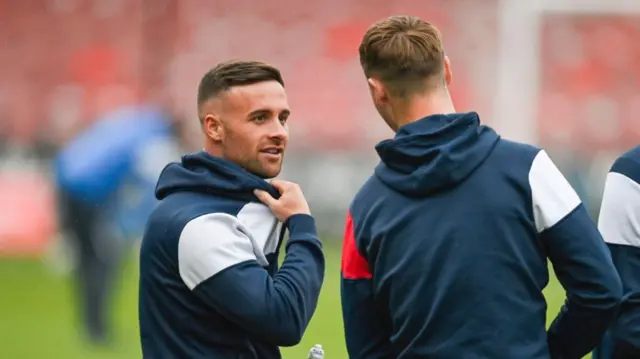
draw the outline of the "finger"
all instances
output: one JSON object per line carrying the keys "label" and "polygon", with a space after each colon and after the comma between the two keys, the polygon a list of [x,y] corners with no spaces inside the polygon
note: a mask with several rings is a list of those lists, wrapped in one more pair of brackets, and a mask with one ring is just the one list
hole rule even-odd
{"label": "finger", "polygon": [[283,180],[273,180],[270,182],[273,187],[275,187],[281,194],[290,184],[291,183]]}
{"label": "finger", "polygon": [[257,189],[253,191],[255,195],[260,201],[269,206],[275,202],[275,199],[267,192],[263,190],[259,190]]}

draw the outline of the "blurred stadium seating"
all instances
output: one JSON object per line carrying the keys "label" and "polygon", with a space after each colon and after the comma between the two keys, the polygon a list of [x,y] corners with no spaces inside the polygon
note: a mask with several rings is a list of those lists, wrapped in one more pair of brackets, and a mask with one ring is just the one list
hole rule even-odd
{"label": "blurred stadium seating", "polygon": [[[446,35],[450,55],[457,64],[454,92],[462,108],[475,108],[476,98],[489,95],[469,77],[482,71],[483,59],[495,53],[495,9],[480,0],[444,2],[433,1],[427,6],[415,1],[397,1],[391,4],[385,1],[332,1],[321,3],[302,3],[291,0],[279,0],[266,3],[245,0],[232,3],[199,0],[125,1],[40,1],[2,3],[2,13],[7,15],[7,21],[0,23],[0,33],[3,39],[0,73],[3,77],[1,110],[10,123],[8,131],[11,139],[20,142],[35,141],[44,127],[53,127],[55,131],[92,119],[109,108],[141,100],[160,88],[169,90],[181,111],[193,115],[196,84],[204,72],[218,61],[230,58],[254,58],[272,62],[283,69],[294,108],[299,116],[294,131],[314,134],[296,142],[300,147],[323,148],[328,145],[343,151],[368,150],[369,136],[379,140],[386,130],[362,131],[362,126],[383,128],[374,118],[357,61],[357,48],[361,35],[372,21],[401,10],[422,16],[436,23]],[[467,8],[486,8],[485,12],[474,11],[473,22],[469,23]],[[473,31],[464,30],[469,25],[474,27]]]}
{"label": "blurred stadium seating", "polygon": [[[357,58],[357,48],[361,35],[372,21],[396,13],[411,13],[432,21],[442,30],[454,70],[453,96],[460,111],[477,110],[487,124],[504,125],[496,111],[500,56],[502,3],[497,0],[396,0],[330,0],[315,3],[290,0],[257,1],[155,0],[35,0],[26,2],[0,1],[0,77],[0,147],[5,154],[23,154],[44,147],[45,166],[38,169],[46,174],[46,157],[61,143],[108,109],[149,99],[163,99],[179,113],[191,119],[195,129],[195,87],[203,73],[220,60],[232,58],[251,58],[272,62],[283,70],[293,112],[291,149],[283,176],[302,183],[326,230],[338,234],[346,205],[357,188],[370,173],[376,161],[373,145],[390,134],[371,105]],[[573,166],[577,157],[595,160],[604,152],[607,158],[640,140],[640,125],[633,115],[640,110],[640,47],[635,39],[640,35],[639,14],[557,13],[541,11],[539,58],[535,60],[540,73],[535,121],[537,143],[555,148],[557,154],[570,153],[566,166]],[[194,128],[193,148],[197,150],[199,138]],[[519,85],[514,79],[510,86],[515,92]],[[577,172],[593,171],[582,167]],[[597,184],[592,193],[600,190]]]}
{"label": "blurred stadium seating", "polygon": [[640,15],[619,16],[558,14],[545,17],[542,29],[542,68],[539,126],[543,135],[542,141],[553,141],[552,136],[561,136],[569,139],[567,145],[587,152],[608,151],[620,151],[638,144],[640,137],[638,122],[640,86],[640,48],[637,41],[640,36]]}

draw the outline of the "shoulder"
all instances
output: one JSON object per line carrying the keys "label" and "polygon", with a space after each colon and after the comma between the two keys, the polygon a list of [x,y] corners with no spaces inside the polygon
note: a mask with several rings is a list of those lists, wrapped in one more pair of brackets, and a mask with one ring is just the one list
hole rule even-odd
{"label": "shoulder", "polygon": [[616,173],[625,177],[631,180],[636,183],[640,183],[640,145],[628,151],[616,159],[610,171],[612,173]]}
{"label": "shoulder", "polygon": [[255,235],[259,229],[271,230],[274,217],[266,206],[256,203],[245,203],[233,211],[212,211],[202,212],[186,221],[178,239],[178,260],[180,275],[187,286],[192,289],[202,282],[217,275],[221,272],[244,262],[257,260],[254,245]]}
{"label": "shoulder", "polygon": [[539,153],[543,150],[539,147],[533,145],[504,139],[500,139],[499,143],[495,148],[493,153],[495,157],[498,157],[502,160],[511,162],[510,165],[517,163],[522,164],[526,166],[531,164]]}
{"label": "shoulder", "polygon": [[203,215],[214,213],[221,213],[233,216],[237,216],[246,204],[240,201],[212,196],[200,193],[190,192],[178,192],[170,195],[159,201],[152,215],[156,220],[159,227],[172,227],[181,228],[194,219]]}
{"label": "shoulder", "polygon": [[538,230],[540,232],[554,226],[576,209],[581,203],[579,196],[566,178],[558,168],[545,150],[539,150],[533,159],[528,174],[528,181],[531,193],[531,197],[535,222]]}
{"label": "shoulder", "polygon": [[640,248],[640,223],[637,219],[640,213],[640,147],[636,147],[620,156],[614,163],[606,179],[599,217],[598,226],[606,242],[614,244],[629,245]]}
{"label": "shoulder", "polygon": [[640,146],[637,146],[629,150],[619,157],[621,158],[625,158],[634,160],[640,162]]}
{"label": "shoulder", "polygon": [[504,139],[501,138],[479,171],[483,175],[479,177],[484,179],[493,178],[492,182],[501,183],[502,178],[519,187],[524,191],[529,192],[528,181],[532,167],[536,158],[544,151],[539,147],[532,145]]}
{"label": "shoulder", "polygon": [[502,139],[496,149],[493,160],[497,162],[503,167],[511,172],[519,172],[524,176],[531,186],[536,186],[542,183],[546,183],[550,184],[554,183],[559,184],[560,182],[565,183],[565,179],[547,152],[543,149],[533,145]]}
{"label": "shoulder", "polygon": [[166,253],[177,260],[175,251],[178,243],[184,239],[183,234],[188,228],[201,227],[204,218],[210,214],[225,214],[235,218],[244,205],[235,201],[225,201],[195,193],[179,192],[170,195],[159,201],[147,220],[141,256],[151,255],[159,250]]}
{"label": "shoulder", "polygon": [[261,204],[244,202],[189,192],[182,192],[173,194],[161,200],[149,219],[141,247],[140,260],[150,264],[170,260],[178,271],[178,275],[189,289],[194,289],[200,284],[224,271],[245,262],[257,260],[252,239],[258,230],[268,230],[259,226],[267,226],[274,221],[265,221],[271,214],[267,207]]}
{"label": "shoulder", "polygon": [[493,158],[493,168],[501,168],[503,173],[507,173],[510,180],[514,180],[517,185],[528,193],[526,197],[528,209],[532,215],[537,231],[541,232],[552,227],[578,207],[581,203],[579,196],[545,150],[536,146],[502,139],[496,148]]}

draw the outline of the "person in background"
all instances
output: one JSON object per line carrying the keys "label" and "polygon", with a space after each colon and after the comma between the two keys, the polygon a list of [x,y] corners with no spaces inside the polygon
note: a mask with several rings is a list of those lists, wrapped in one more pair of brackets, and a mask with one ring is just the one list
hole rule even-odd
{"label": "person in background", "polygon": [[162,168],[172,160],[179,158],[181,152],[176,139],[177,122],[161,108],[151,105],[140,105],[116,109],[104,115],[65,144],[53,160],[53,171],[58,200],[59,222],[63,237],[71,243],[76,255],[75,277],[80,313],[85,334],[95,344],[107,344],[114,336],[109,320],[110,306],[119,264],[131,242],[141,237],[146,219],[155,205],[154,187]]}
{"label": "person in background", "polygon": [[[347,216],[342,257],[342,306],[347,347],[350,358],[440,359],[471,358],[580,359],[596,346],[617,311],[622,295],[622,286],[604,241],[575,192],[544,150],[533,146],[502,139],[493,129],[481,124],[478,113],[457,113],[447,88],[453,79],[450,61],[445,54],[440,33],[433,25],[414,16],[395,16],[375,23],[365,34],[359,47],[360,60],[376,110],[397,135],[375,146],[381,162],[353,200]],[[546,329],[546,303],[543,291],[549,280],[547,258],[551,261],[560,282],[568,294],[566,303],[550,327]]]}
{"label": "person in background", "polygon": [[614,264],[621,278],[624,290],[623,300],[620,310],[613,323],[605,335],[601,344],[594,352],[593,359],[635,359],[640,358],[640,145],[619,157],[614,163],[607,176],[599,217],[599,228],[611,252]]}

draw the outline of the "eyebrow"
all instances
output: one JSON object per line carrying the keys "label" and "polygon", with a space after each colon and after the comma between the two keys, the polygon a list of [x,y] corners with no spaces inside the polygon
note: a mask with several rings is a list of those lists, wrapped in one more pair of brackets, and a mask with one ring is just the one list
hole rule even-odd
{"label": "eyebrow", "polygon": [[[259,110],[255,110],[249,113],[249,117],[252,117],[257,115],[268,114],[274,112],[268,109],[257,109]],[[283,110],[279,112],[281,113],[278,114],[286,114],[287,116],[291,114],[290,110],[286,109]]]}

